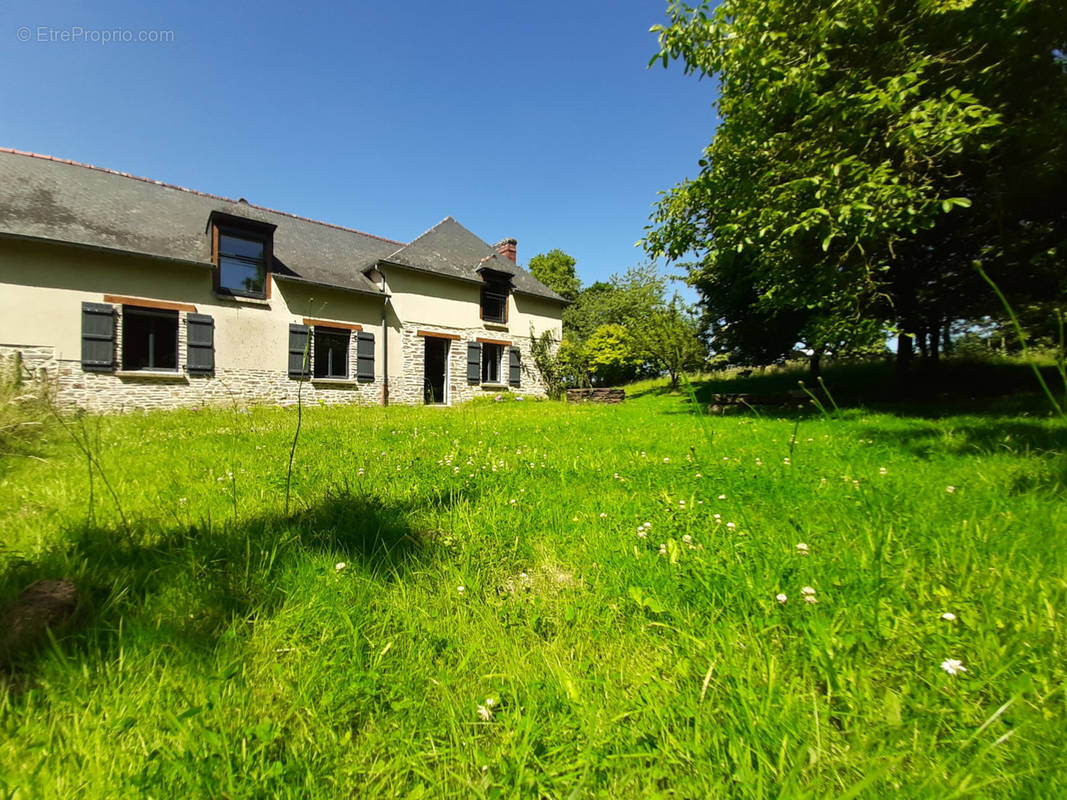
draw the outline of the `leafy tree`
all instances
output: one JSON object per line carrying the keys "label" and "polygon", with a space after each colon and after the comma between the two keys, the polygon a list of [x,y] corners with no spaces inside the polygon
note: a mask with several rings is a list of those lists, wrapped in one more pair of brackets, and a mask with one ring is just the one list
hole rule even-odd
{"label": "leafy tree", "polygon": [[572,301],[576,299],[581,289],[581,283],[575,272],[576,260],[558,248],[552,250],[545,254],[538,254],[531,258],[528,264],[529,271],[535,278],[566,299]]}
{"label": "leafy tree", "polygon": [[595,382],[601,385],[617,385],[633,378],[642,360],[630,331],[621,324],[607,324],[599,327],[583,345],[589,374],[595,378]]}
{"label": "leafy tree", "polygon": [[564,311],[563,319],[564,329],[580,341],[585,341],[598,329],[606,325],[625,325],[628,320],[645,314],[664,303],[666,283],[653,264],[633,266],[622,274],[613,275],[608,282],[596,282],[582,291],[574,304]]}
{"label": "leafy tree", "polygon": [[669,373],[671,390],[676,388],[682,371],[701,367],[706,359],[706,348],[700,339],[700,322],[681,302],[676,295],[669,304],[652,309],[649,314],[628,319],[628,326],[635,355]]}
{"label": "leafy tree", "polygon": [[588,380],[599,385],[613,385],[629,381],[650,370],[651,366],[642,355],[634,350],[635,342],[632,334],[635,320],[644,319],[664,304],[665,280],[651,264],[630,267],[625,273],[613,275],[608,282],[597,282],[581,291],[575,303],[563,312],[564,337],[576,353],[582,353],[584,357],[571,359],[573,364],[582,365]]}
{"label": "leafy tree", "polygon": [[666,301],[666,281],[653,264],[639,265],[583,289],[573,274],[574,260],[557,250],[530,260],[542,280],[564,295],[567,286],[561,282],[550,283],[552,274],[573,276],[574,302],[563,311],[563,340],[557,343],[552,337],[535,337],[533,358],[546,383],[550,396],[560,396],[570,386],[614,385],[662,370],[668,372],[674,386],[681,370],[703,362],[704,349],[698,338],[699,326],[677,298]]}
{"label": "leafy tree", "polygon": [[[1064,233],[1067,229],[1067,198],[1061,188],[1067,175],[1067,80],[1062,63],[1067,15],[1035,0],[1000,3],[978,0],[842,0],[831,5],[790,0],[725,0],[693,7],[671,2],[668,25],[656,26],[661,50],[652,61],[681,60],[687,73],[718,77],[720,126],[700,162],[700,175],[676,186],[661,199],[644,243],[648,253],[687,263],[690,282],[701,291],[706,321],[727,346],[750,358],[782,357],[800,340],[818,353],[867,346],[874,330],[887,326],[901,333],[898,353],[906,361],[913,339],[937,343],[948,319],[993,312],[995,300],[974,276],[969,264],[977,257],[997,262],[996,277],[1009,283],[1019,297],[1063,284]],[[1024,186],[1036,187],[1038,198],[1028,197]]]}

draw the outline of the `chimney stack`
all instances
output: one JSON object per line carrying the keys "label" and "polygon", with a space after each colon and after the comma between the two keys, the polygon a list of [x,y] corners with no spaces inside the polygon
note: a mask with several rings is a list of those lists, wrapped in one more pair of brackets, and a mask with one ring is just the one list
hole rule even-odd
{"label": "chimney stack", "polygon": [[498,253],[509,259],[514,263],[517,263],[517,240],[513,238],[506,238],[495,244],[494,246]]}

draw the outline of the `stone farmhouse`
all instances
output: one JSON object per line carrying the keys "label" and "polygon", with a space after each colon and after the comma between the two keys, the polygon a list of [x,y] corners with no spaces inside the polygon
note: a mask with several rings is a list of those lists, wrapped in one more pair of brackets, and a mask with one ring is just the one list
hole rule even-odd
{"label": "stone farmhouse", "polygon": [[52,380],[58,404],[98,410],[126,410],[241,402],[292,403],[300,388],[307,402],[382,404],[452,404],[486,394],[544,395],[544,387],[530,357],[530,335],[550,331],[559,340],[564,300],[517,264],[514,238],[490,246],[449,216],[409,244],[102,168],[9,149],[0,149],[0,357],[27,375]]}

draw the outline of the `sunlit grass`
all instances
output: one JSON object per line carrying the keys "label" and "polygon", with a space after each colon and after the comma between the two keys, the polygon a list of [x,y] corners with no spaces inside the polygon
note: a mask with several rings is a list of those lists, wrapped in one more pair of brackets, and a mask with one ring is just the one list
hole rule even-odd
{"label": "sunlit grass", "polygon": [[[453,409],[306,409],[293,479],[294,514],[284,516],[285,472],[295,410],[181,412],[88,420],[131,528],[125,531],[110,498],[97,488],[90,525],[85,460],[53,429],[38,454],[47,460],[9,459],[0,478],[4,539],[0,601],[9,602],[34,578],[72,577],[85,594],[85,610],[58,643],[21,657],[0,701],[0,785],[13,797],[662,796],[1058,796],[1064,794],[1065,663],[1067,429],[1034,415],[919,419],[846,409],[833,419],[740,415],[710,419],[710,438],[682,398],[648,388],[619,408],[531,402],[475,403]],[[951,676],[941,664],[959,659],[966,670]]]}

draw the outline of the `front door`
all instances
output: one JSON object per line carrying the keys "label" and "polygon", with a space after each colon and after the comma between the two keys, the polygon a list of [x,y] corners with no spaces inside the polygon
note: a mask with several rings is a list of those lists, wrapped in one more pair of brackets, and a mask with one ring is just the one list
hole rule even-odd
{"label": "front door", "polygon": [[424,401],[427,405],[447,403],[446,389],[449,340],[441,338],[425,337],[424,370]]}

